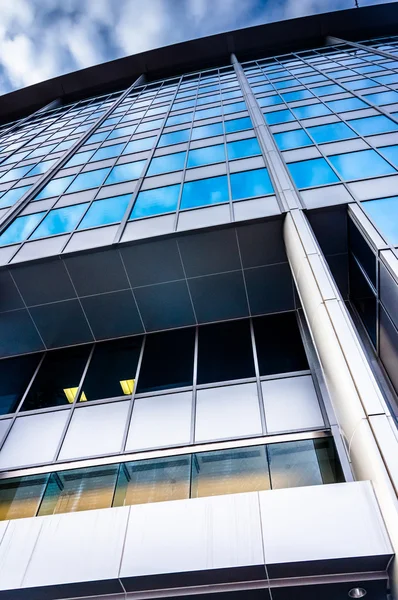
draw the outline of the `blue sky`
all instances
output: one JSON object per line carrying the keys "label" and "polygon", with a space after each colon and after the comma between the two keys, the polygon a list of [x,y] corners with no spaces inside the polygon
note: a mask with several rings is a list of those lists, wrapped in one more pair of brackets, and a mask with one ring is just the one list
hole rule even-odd
{"label": "blue sky", "polygon": [[[227,30],[310,14],[353,7],[355,0],[0,0],[0,94],[66,73],[106,61],[154,48]],[[359,0],[360,6],[382,3],[386,0]]]}

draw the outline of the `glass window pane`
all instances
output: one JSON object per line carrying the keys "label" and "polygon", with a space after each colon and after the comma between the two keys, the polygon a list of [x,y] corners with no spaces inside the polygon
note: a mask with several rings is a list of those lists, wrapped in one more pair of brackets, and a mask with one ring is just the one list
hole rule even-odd
{"label": "glass window pane", "polygon": [[376,346],[376,327],[377,303],[375,294],[366,278],[354,257],[351,254],[349,261],[349,271],[350,299],[356,308],[371,339]]}
{"label": "glass window pane", "polygon": [[231,174],[230,178],[231,182],[232,200],[239,200],[248,197],[258,196],[273,193],[273,188],[266,168]]}
{"label": "glass window pane", "polygon": [[121,465],[113,506],[123,506],[189,498],[191,459],[191,455],[130,462]]}
{"label": "glass window pane", "polygon": [[368,88],[375,87],[378,85],[375,81],[370,80],[366,78],[360,78],[362,79],[358,79],[351,81],[346,82],[343,84],[351,90],[355,90]]}
{"label": "glass window pane", "polygon": [[200,206],[204,206],[217,203],[228,202],[229,198],[227,176],[221,176],[184,183],[181,204],[181,209],[192,208]]}
{"label": "glass window pane", "polygon": [[398,102],[398,92],[394,91],[387,91],[383,92],[365,95],[365,98],[371,102],[377,105],[383,105],[391,103],[395,103]]}
{"label": "glass window pane", "polygon": [[79,230],[91,227],[95,227],[112,223],[120,222],[124,215],[132,195],[126,195],[99,200],[92,203],[82,221],[78,227]]}
{"label": "glass window pane", "polygon": [[372,219],[383,235],[387,237],[388,241],[394,245],[398,245],[398,196],[374,200],[373,200],[362,203],[363,208]]}
{"label": "glass window pane", "polygon": [[0,197],[0,208],[8,207],[13,205],[29,190],[31,186],[25,186],[9,190]]}
{"label": "glass window pane", "polygon": [[361,151],[331,156],[329,159],[342,178],[348,180],[357,179],[394,173],[395,169],[373,150],[364,150]]}
{"label": "glass window pane", "polygon": [[249,321],[244,320],[203,326],[199,328],[199,342],[197,382],[200,384],[241,379],[255,376]]}
{"label": "glass window pane", "polygon": [[[136,129],[136,125],[132,125],[134,126],[119,127],[113,130],[109,135],[107,139],[109,140],[124,136],[130,136],[134,133]],[[108,158],[112,156],[117,156],[120,152],[116,154],[111,154],[107,156],[103,153],[102,158]],[[133,115],[129,115],[127,117],[129,121]],[[109,148],[115,148],[115,146],[109,146]],[[122,149],[124,144],[122,144],[120,150]],[[105,151],[105,148],[100,149]]]}
{"label": "glass window pane", "polygon": [[165,125],[166,127],[173,126],[180,124],[188,123],[192,121],[193,113],[191,112],[187,112],[189,113],[185,113],[168,117],[168,118]]}
{"label": "glass window pane", "polygon": [[58,196],[64,192],[73,179],[73,176],[66,176],[68,177],[63,177],[56,179],[51,180],[41,191],[37,196],[33,199],[38,200],[46,198]]}
{"label": "glass window pane", "polygon": [[113,167],[105,183],[106,185],[118,183],[127,181],[131,181],[139,178],[141,174],[146,161],[143,160],[130,163],[122,164]]}
{"label": "glass window pane", "polygon": [[21,357],[2,360],[0,362],[0,414],[7,414],[15,411],[32,377],[42,355],[40,354],[35,354]]}
{"label": "glass window pane", "polygon": [[249,139],[232,142],[227,143],[227,149],[229,161],[230,160],[242,158],[253,156],[261,154],[261,150],[257,138],[251,138]]}
{"label": "glass window pane", "polygon": [[297,118],[302,119],[321,116],[328,114],[331,112],[325,105],[319,103],[316,104],[305,106],[294,108],[292,108],[292,111]]}
{"label": "glass window pane", "polygon": [[198,126],[200,127],[193,127],[192,132],[192,140],[196,140],[221,135],[223,134],[223,127],[221,121],[220,123],[216,123],[208,125]]}
{"label": "glass window pane", "polygon": [[313,127],[309,127],[307,131],[313,138],[317,143],[321,143],[347,139],[357,137],[354,131],[343,122],[337,122]]}
{"label": "glass window pane", "polygon": [[80,469],[65,471],[51,474],[50,478],[38,515],[40,516],[94,509],[107,508],[111,507],[115,487],[118,473],[119,465],[109,465],[109,466]]}
{"label": "glass window pane", "polygon": [[94,152],[95,151],[83,151],[85,152],[80,152],[75,154],[65,165],[65,169],[73,166],[85,164],[92,156]]}
{"label": "glass window pane", "polygon": [[[312,90],[316,95],[321,96],[338,93],[346,91],[338,85],[334,84],[332,85],[326,85],[312,88]],[[349,85],[346,82],[345,85]]]}
{"label": "glass window pane", "polygon": [[0,246],[14,243],[18,243],[25,240],[37,225],[45,214],[45,212],[41,212],[16,218],[0,236]]}
{"label": "glass window pane", "polygon": [[286,110],[277,111],[264,114],[266,122],[270,125],[277,124],[296,120],[294,116],[290,111],[286,109]]}
{"label": "glass window pane", "polygon": [[275,489],[317,485],[325,483],[335,483],[344,481],[334,447],[332,438],[323,438],[325,439],[306,440],[267,445],[267,449],[271,478],[271,488]]}
{"label": "glass window pane", "polygon": [[398,166],[398,145],[394,146],[391,146],[387,147],[379,148],[379,151],[389,160],[396,166]]}
{"label": "glass window pane", "polygon": [[274,134],[274,138],[280,150],[288,150],[293,148],[297,148],[311,145],[313,143],[307,134],[303,129],[298,129],[293,131],[278,133]]}
{"label": "glass window pane", "polygon": [[222,115],[222,111],[220,105],[219,107],[209,108],[208,109],[196,110],[194,120],[195,118],[195,121],[203,119],[211,118],[220,116]]}
{"label": "glass window pane", "polygon": [[225,161],[225,155],[224,144],[218,145],[202,148],[191,150],[189,151],[187,167],[195,167]]}
{"label": "glass window pane", "polygon": [[268,469],[268,463],[264,446],[256,446],[251,448],[240,448],[200,453],[193,455],[192,466],[192,479],[191,498],[264,490],[270,489]]}
{"label": "glass window pane", "polygon": [[11,169],[2,176],[0,178],[0,183],[2,184],[6,182],[17,180],[21,178],[31,169],[32,165],[26,165],[28,166],[17,167],[13,169]]}
{"label": "glass window pane", "polygon": [[270,95],[272,96],[268,96],[261,98],[258,99],[258,103],[260,107],[272,106],[275,105],[279,104],[283,104],[283,101],[279,95]]}
{"label": "glass window pane", "polygon": [[147,335],[142,364],[140,372],[137,391],[138,393],[168,389],[192,385],[193,377],[193,361],[195,330],[191,328]]}
{"label": "glass window pane", "polygon": [[169,186],[143,191],[139,192],[131,214],[130,219],[140,218],[153,215],[175,211],[177,207],[178,197],[179,196],[180,184]]}
{"label": "glass window pane", "polygon": [[136,371],[143,338],[137,337],[114,341],[101,343],[97,344],[90,362],[88,370],[83,383],[80,401],[91,401],[101,399],[121,397],[131,397],[135,385]]}
{"label": "glass window pane", "polygon": [[74,401],[83,372],[85,366],[89,355],[90,347],[86,346],[82,346],[68,349],[52,351],[47,353],[33,382],[21,408],[22,411],[33,410],[55,406],[68,405]]}
{"label": "glass window pane", "polygon": [[48,481],[49,475],[33,475],[33,476],[13,478],[0,481],[0,520],[5,520],[21,518],[32,517],[36,515],[43,494]]}
{"label": "glass window pane", "polygon": [[298,189],[319,185],[323,185],[339,181],[338,177],[333,171],[324,158],[315,159],[288,164],[288,168]]}
{"label": "glass window pane", "polygon": [[93,161],[97,161],[115,157],[119,155],[122,151],[124,147],[124,144],[114,144],[116,145],[107,146],[103,147],[96,151],[90,160]]}
{"label": "glass window pane", "polygon": [[255,318],[253,322],[259,367],[260,375],[269,375],[281,373],[298,371],[308,369],[308,364],[298,327],[295,313],[284,313],[277,315],[272,315]]}
{"label": "glass window pane", "polygon": [[391,131],[396,131],[398,128],[398,124],[397,124],[382,114],[378,116],[374,116],[351,120],[348,121],[355,131],[362,135],[369,135]]}
{"label": "glass window pane", "polygon": [[142,133],[148,131],[152,131],[156,129],[160,128],[163,122],[163,117],[162,119],[158,119],[143,123],[140,124],[137,128],[135,133]]}
{"label": "glass window pane", "polygon": [[148,137],[131,141],[127,145],[124,150],[122,154],[132,153],[152,149],[153,145],[156,138],[155,136],[151,137]]}
{"label": "glass window pane", "polygon": [[336,112],[340,112],[359,109],[362,108],[366,108],[369,106],[360,99],[352,97],[354,98],[349,98],[340,100],[336,100],[327,102],[327,106],[332,110]]}
{"label": "glass window pane", "polygon": [[284,93],[280,94],[285,102],[290,102],[297,101],[310,98],[311,97],[313,97],[313,95],[310,91],[306,90],[301,90],[297,91]]}
{"label": "glass window pane", "polygon": [[240,119],[226,120],[225,123],[225,129],[226,133],[230,133],[243,130],[251,129],[252,127],[252,123],[250,118],[248,117],[238,118]]}
{"label": "glass window pane", "polygon": [[47,215],[36,230],[35,230],[30,239],[36,239],[57,234],[69,232],[74,229],[89,205],[89,203],[82,203],[84,204],[75,205],[52,210]]}
{"label": "glass window pane", "polygon": [[110,170],[109,168],[101,169],[79,174],[68,189],[68,193],[80,191],[87,189],[94,188],[100,186]]}
{"label": "glass window pane", "polygon": [[156,157],[152,159],[149,168],[147,172],[147,176],[156,175],[169,172],[181,170],[184,168],[185,157],[186,153],[184,152],[180,152],[178,153],[168,154],[168,155]]}
{"label": "glass window pane", "polygon": [[188,141],[189,139],[190,129],[184,129],[179,131],[164,134],[160,137],[158,145],[160,147],[181,143]]}

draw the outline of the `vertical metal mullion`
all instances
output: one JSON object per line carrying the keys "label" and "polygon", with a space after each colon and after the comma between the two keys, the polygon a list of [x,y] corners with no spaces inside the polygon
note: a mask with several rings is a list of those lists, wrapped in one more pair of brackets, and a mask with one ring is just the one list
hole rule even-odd
{"label": "vertical metal mullion", "polygon": [[142,364],[145,347],[146,339],[146,335],[144,335],[142,341],[139,358],[138,360],[135,378],[135,383],[131,397],[130,401],[130,405],[127,414],[125,429],[123,435],[122,439],[121,448],[118,454],[123,454],[126,450],[125,451],[130,424],[135,402],[136,391],[138,386],[139,377]]}
{"label": "vertical metal mullion", "polygon": [[257,391],[258,395],[259,407],[263,435],[267,435],[267,427],[265,409],[261,383],[257,351],[254,330],[253,321],[251,317],[249,321],[250,327],[250,331],[251,341],[255,371]]}
{"label": "vertical metal mullion", "polygon": [[[150,164],[158,145],[159,140],[164,131],[165,125],[169,116],[182,79],[182,77],[180,77],[168,110],[163,117],[163,122],[155,136],[156,138],[152,147],[149,151],[143,170],[140,177],[137,181],[136,186],[126,210],[123,218],[114,237],[113,244],[119,243],[129,220],[130,215],[142,186],[144,180]],[[155,216],[159,216],[163,214],[170,214],[168,213],[160,213],[160,215],[152,215]]]}
{"label": "vertical metal mullion", "polygon": [[68,417],[63,430],[55,453],[54,458],[50,463],[56,463],[59,457],[60,452],[68,430],[74,411],[82,390],[83,383],[90,365],[93,354],[97,345],[93,344],[91,349],[84,369],[82,374],[76,394],[72,405],[69,410]]}
{"label": "vertical metal mullion", "polygon": [[195,328],[194,357],[193,372],[192,406],[191,409],[191,427],[190,444],[195,444],[196,422],[197,396],[197,379],[198,361],[198,357],[199,329],[197,325]]}

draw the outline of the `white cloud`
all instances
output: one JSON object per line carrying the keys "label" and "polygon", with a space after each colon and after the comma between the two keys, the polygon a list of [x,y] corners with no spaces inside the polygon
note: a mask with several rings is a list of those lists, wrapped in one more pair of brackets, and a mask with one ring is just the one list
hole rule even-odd
{"label": "white cloud", "polygon": [[[197,37],[205,36],[232,29],[319,12],[324,12],[353,6],[353,0],[4,0],[0,2],[0,93],[35,83],[64,73],[123,56]],[[360,4],[379,3],[381,0],[359,0]]]}

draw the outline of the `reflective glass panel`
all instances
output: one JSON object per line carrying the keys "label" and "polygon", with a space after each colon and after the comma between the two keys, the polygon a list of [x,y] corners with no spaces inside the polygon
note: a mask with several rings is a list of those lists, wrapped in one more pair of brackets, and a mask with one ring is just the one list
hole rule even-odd
{"label": "reflective glass panel", "polygon": [[79,230],[91,227],[97,227],[101,225],[105,225],[111,223],[120,222],[124,215],[132,195],[130,194],[95,201],[91,205],[78,228]]}
{"label": "reflective glass panel", "polygon": [[45,211],[16,218],[0,236],[0,245],[18,243],[25,240],[37,225],[45,214]]}
{"label": "reflective glass panel", "polygon": [[341,112],[345,111],[358,109],[362,108],[366,108],[369,106],[360,99],[352,97],[354,98],[350,98],[344,99],[331,101],[327,102],[327,106],[331,109],[336,112]]}
{"label": "reflective glass panel", "polygon": [[331,156],[328,158],[342,178],[348,180],[357,179],[394,173],[395,169],[373,150],[370,149],[361,151]]}
{"label": "reflective glass panel", "polygon": [[383,235],[387,237],[388,241],[394,245],[398,245],[398,196],[387,198],[385,198],[363,202],[362,206],[372,219]]}
{"label": "reflective glass panel", "polygon": [[288,150],[294,148],[302,147],[311,145],[313,143],[307,134],[303,129],[298,129],[296,130],[274,134],[275,140],[280,150]]}
{"label": "reflective glass panel", "polygon": [[69,232],[75,228],[89,204],[84,202],[83,204],[74,205],[52,210],[47,215],[31,236],[31,239],[35,239],[48,236]]}
{"label": "reflective glass panel", "polygon": [[293,163],[287,165],[295,183],[298,188],[304,188],[319,185],[323,185],[339,181],[338,177],[333,171],[324,158],[319,158],[310,160]]}
{"label": "reflective glass panel", "polygon": [[114,144],[116,145],[107,146],[103,147],[96,151],[90,160],[93,161],[97,161],[115,157],[119,155],[122,151],[124,147],[124,144]]}
{"label": "reflective glass panel", "polygon": [[280,96],[278,95],[273,95],[261,98],[258,99],[258,103],[260,107],[272,106],[275,105],[279,104],[283,104],[283,102]]}
{"label": "reflective glass panel", "polygon": [[100,186],[110,170],[108,167],[101,169],[79,174],[75,179],[69,188],[68,193],[80,191],[87,189],[94,188]]}
{"label": "reflective glass panel", "polygon": [[395,103],[398,102],[398,92],[394,91],[387,91],[371,94],[366,95],[365,98],[371,102],[377,105],[383,105],[391,103]]}
{"label": "reflective glass panel", "polygon": [[396,146],[391,146],[387,147],[379,148],[379,151],[390,161],[395,165],[398,166],[398,145],[394,145]]}
{"label": "reflective glass panel", "polygon": [[231,174],[230,178],[231,184],[232,200],[239,200],[247,197],[258,196],[273,193],[273,188],[268,173],[267,169],[263,168],[254,170]]}
{"label": "reflective glass panel", "polygon": [[398,129],[398,125],[387,117],[383,115],[377,115],[379,116],[366,117],[358,119],[350,120],[348,122],[358,133],[365,136],[380,133],[391,131],[395,131]]}
{"label": "reflective glass panel", "polygon": [[238,131],[245,130],[252,128],[252,123],[249,117],[240,118],[231,120],[226,120],[224,124],[226,133],[230,133]]}
{"label": "reflective glass panel", "polygon": [[244,140],[236,141],[227,143],[227,151],[229,160],[243,158],[257,155],[262,153],[256,137]]}
{"label": "reflective glass panel", "polygon": [[31,169],[32,165],[29,165],[25,166],[19,167],[12,169],[11,169],[3,175],[0,179],[0,183],[3,183],[19,179],[21,178]]}
{"label": "reflective glass panel", "polygon": [[88,370],[83,382],[82,391],[79,401],[91,401],[100,399],[113,398],[124,396],[130,398],[135,386],[136,371],[142,343],[142,337],[134,337],[125,339],[101,343],[97,344],[91,359]]}
{"label": "reflective glass panel", "polygon": [[173,126],[180,124],[188,123],[192,120],[193,114],[194,113],[190,112],[189,113],[185,113],[177,115],[171,116],[168,118],[165,125],[166,127]]}
{"label": "reflective glass panel", "polygon": [[347,139],[357,137],[354,131],[350,128],[343,122],[339,122],[335,123],[327,124],[308,128],[308,132],[314,139],[317,143],[321,143]]}
{"label": "reflective glass panel", "polygon": [[226,175],[184,183],[181,204],[181,209],[191,208],[224,202],[228,202],[229,198],[227,176]]}
{"label": "reflective glass panel", "polygon": [[158,145],[160,147],[181,143],[188,141],[189,139],[190,129],[184,129],[182,130],[164,134],[160,137]]}
{"label": "reflective glass panel", "polygon": [[0,198],[0,208],[8,207],[11,206],[17,202],[31,186],[25,186],[9,190],[3,194]]}
{"label": "reflective glass panel", "polygon": [[221,107],[213,107],[215,108],[211,108],[200,110],[196,110],[195,114],[195,118],[196,122],[198,120],[210,118],[217,117],[222,115],[222,112]]}
{"label": "reflective glass panel", "polygon": [[107,508],[111,507],[118,473],[119,465],[110,465],[106,466],[71,470],[51,474],[38,514],[40,516],[94,509]]}
{"label": "reflective glass panel", "polygon": [[[125,136],[130,136],[134,133],[136,129],[136,125],[132,125],[134,126],[119,127],[113,130],[109,135],[107,139],[109,140],[114,139]],[[133,118],[133,115],[129,115],[128,114],[127,119],[129,119]],[[111,156],[102,156],[102,158],[108,158]],[[123,121],[127,118],[125,116],[125,118],[121,120]],[[116,157],[117,154],[112,155]],[[102,148],[103,151],[106,148]]]}
{"label": "reflective glass panel", "polygon": [[298,90],[300,91],[295,91],[283,93],[281,94],[284,101],[286,102],[290,102],[297,101],[310,98],[314,96],[313,95],[309,90]]}
{"label": "reflective glass panel", "polygon": [[193,127],[192,132],[192,140],[202,139],[219,135],[223,135],[223,128],[222,123],[215,123],[213,124],[200,126],[198,127]]}
{"label": "reflective glass panel", "polygon": [[76,396],[81,377],[89,355],[90,346],[78,346],[78,347],[48,352],[45,357],[24,401],[21,411],[40,409],[54,406],[67,405],[72,404]]}
{"label": "reflective glass panel", "polygon": [[319,103],[316,104],[305,106],[294,108],[292,108],[292,111],[296,117],[300,119],[304,119],[314,117],[316,117],[328,114],[331,112],[325,105]]}
{"label": "reflective glass panel", "polygon": [[189,151],[187,167],[194,167],[221,162],[225,161],[225,155],[224,144],[219,144],[221,145],[217,145],[203,148],[195,149]]}
{"label": "reflective glass panel", "polygon": [[250,448],[239,448],[194,454],[192,464],[192,478],[191,497],[195,498],[200,497],[264,490],[270,489],[266,451],[264,446],[257,446]]}
{"label": "reflective glass panel", "polygon": [[105,183],[106,185],[118,183],[127,181],[131,181],[139,178],[142,172],[144,166],[147,161],[143,160],[129,163],[117,165],[113,167]]}
{"label": "reflective glass panel", "polygon": [[42,355],[40,354],[34,354],[20,357],[2,360],[0,362],[0,414],[7,414],[15,411],[32,377]]}
{"label": "reflective glass panel", "polygon": [[346,91],[344,89],[339,86],[339,85],[334,84],[332,85],[326,85],[312,88],[312,90],[316,95],[321,96],[338,93]]}
{"label": "reflective glass panel", "polygon": [[39,194],[35,196],[34,200],[38,200],[46,198],[58,196],[64,192],[73,179],[73,175],[52,180],[43,188]]}
{"label": "reflective glass panel", "polygon": [[124,506],[154,502],[184,499],[189,498],[190,486],[191,455],[130,462],[121,465],[113,506]]}
{"label": "reflective glass panel", "polygon": [[184,168],[185,157],[186,153],[184,152],[180,152],[152,158],[149,168],[146,174],[147,176],[156,175],[169,172],[181,170]]}
{"label": "reflective glass panel", "polygon": [[143,123],[142,123],[137,127],[136,132],[136,133],[140,133],[148,131],[152,131],[152,130],[160,128],[163,122],[163,119],[158,119]]}
{"label": "reflective glass panel", "polygon": [[32,517],[36,515],[40,502],[48,481],[50,475],[33,475],[33,476],[13,478],[0,481],[0,520],[5,520]]}
{"label": "reflective glass panel", "polygon": [[269,125],[276,124],[293,121],[296,120],[294,116],[290,111],[286,109],[286,110],[277,111],[268,113],[265,113],[265,120]]}
{"label": "reflective glass panel", "polygon": [[325,483],[335,483],[344,481],[331,437],[322,439],[306,440],[267,445],[267,449],[270,471],[272,489],[317,485]]}
{"label": "reflective glass panel", "polygon": [[126,146],[122,154],[127,154],[151,149],[156,138],[154,137],[150,137],[134,140],[129,142]]}
{"label": "reflective glass panel", "polygon": [[140,218],[157,214],[176,211],[180,187],[180,183],[176,185],[169,186],[143,191],[139,192],[131,214],[130,219]]}
{"label": "reflective glass panel", "polygon": [[68,168],[73,166],[85,164],[92,156],[94,152],[93,150],[91,151],[86,151],[77,153],[66,163],[65,168]]}

